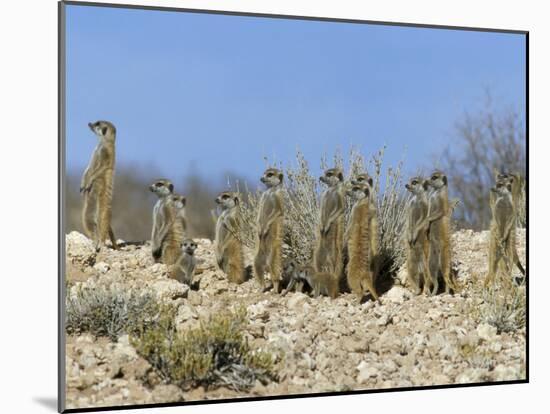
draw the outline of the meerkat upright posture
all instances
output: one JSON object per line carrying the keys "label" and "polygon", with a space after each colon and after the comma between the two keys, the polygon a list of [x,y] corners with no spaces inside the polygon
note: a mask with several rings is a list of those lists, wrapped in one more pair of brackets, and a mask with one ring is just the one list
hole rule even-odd
{"label": "meerkat upright posture", "polygon": [[178,259],[181,253],[181,246],[183,239],[183,230],[181,221],[177,219],[177,212],[172,197],[174,186],[168,179],[159,179],[148,188],[160,198],[154,206],[153,214],[152,243],[152,255],[156,262],[161,262],[167,265],[173,265]]}
{"label": "meerkat upright posture", "polygon": [[190,286],[193,286],[193,277],[196,265],[196,258],[194,254],[198,244],[191,239],[184,239],[181,246],[181,253],[171,273],[171,277]]}
{"label": "meerkat upright posture", "polygon": [[369,216],[368,214],[369,222],[370,243],[371,259],[371,267],[375,280],[378,275],[380,266],[379,247],[378,220],[378,214],[375,195],[373,178],[367,173],[359,173],[351,182],[352,185],[364,183],[369,187]]}
{"label": "meerkat upright posture", "polygon": [[[521,193],[524,183],[522,178],[519,173],[501,173],[495,170],[495,183],[510,183],[512,190],[512,199],[516,213],[519,207]],[[525,277],[526,272],[522,265],[517,250],[516,237],[517,215],[514,219],[513,230],[510,234],[511,240],[510,240],[512,252],[512,258],[514,263]],[[495,194],[492,190],[490,193],[490,205],[492,210],[496,198]]]}
{"label": "meerkat upright posture", "polygon": [[182,195],[174,194],[171,196],[176,212],[176,219],[181,222],[182,229],[184,237],[185,238],[187,234],[187,222],[185,209],[186,203],[186,198]]}
{"label": "meerkat upright posture", "polygon": [[516,213],[512,195],[512,184],[506,180],[502,180],[497,182],[495,187],[491,188],[490,192],[493,192],[492,219],[490,229],[489,260],[489,271],[484,284],[486,286],[493,283],[501,260],[504,260],[506,275],[510,277],[513,255],[513,251],[512,240],[510,236],[515,224],[515,217]]}
{"label": "meerkat upright posture", "polygon": [[314,253],[314,266],[317,272],[329,272],[338,282],[342,276],[343,262],[342,256],[344,237],[344,213],[345,209],[344,196],[343,173],[341,169],[337,168],[332,168],[326,170],[319,180],[329,187],[322,193],[320,204],[320,217],[318,237]]}
{"label": "meerkat upright posture", "polygon": [[258,233],[256,251],[254,262],[254,274],[261,287],[265,288],[264,273],[269,270],[273,288],[278,294],[282,275],[282,247],[284,212],[283,187],[283,173],[279,169],[273,168],[268,168],[261,177],[260,181],[267,187],[266,191],[262,194],[259,204],[259,208],[257,220],[257,225]]}
{"label": "meerkat upright posture", "polygon": [[99,142],[94,151],[89,164],[82,177],[80,191],[84,197],[84,201],[82,213],[83,227],[86,235],[94,240],[96,251],[99,251],[106,238],[110,238],[113,248],[118,248],[111,226],[113,185],[115,162],[115,147],[116,129],[114,125],[107,121],[98,121],[87,125],[98,138]]}
{"label": "meerkat upright posture", "polygon": [[246,279],[244,264],[242,244],[236,236],[238,230],[240,225],[240,213],[239,209],[240,201],[238,194],[233,192],[221,192],[214,201],[221,207],[221,213],[217,219],[215,235],[215,253],[218,266],[223,272],[227,274],[229,281],[235,283],[243,283]]}
{"label": "meerkat upright posture", "polygon": [[427,183],[420,177],[412,177],[405,187],[413,195],[408,208],[408,212],[406,232],[406,239],[408,252],[407,263],[408,279],[417,294],[421,293],[423,287],[425,294],[430,290],[430,285],[434,284],[432,291],[437,292],[438,287],[437,283],[437,279],[433,280],[431,276],[428,261],[428,256],[429,248],[427,235],[428,227],[428,212],[429,206],[426,192],[427,188]]}
{"label": "meerkat upright posture", "polygon": [[371,267],[372,253],[371,249],[370,220],[369,216],[371,212],[369,197],[370,195],[370,189],[368,185],[364,183],[357,183],[347,190],[347,194],[354,202],[349,223],[347,232],[348,236],[347,244],[347,248],[349,259],[347,270],[347,278],[348,284],[352,292],[357,295],[359,302],[368,291],[376,301],[378,297],[375,287],[374,275]]}
{"label": "meerkat upright posture", "polygon": [[[446,175],[442,172],[436,169],[427,181],[427,182],[432,191],[429,194],[428,232],[429,242],[429,263],[430,273],[433,283],[433,288],[437,290],[440,272],[445,283],[445,292],[449,293],[451,289],[456,292],[456,287],[451,277],[451,256],[450,233],[450,210],[448,196],[448,181]],[[437,294],[437,291],[432,290],[431,294]]]}

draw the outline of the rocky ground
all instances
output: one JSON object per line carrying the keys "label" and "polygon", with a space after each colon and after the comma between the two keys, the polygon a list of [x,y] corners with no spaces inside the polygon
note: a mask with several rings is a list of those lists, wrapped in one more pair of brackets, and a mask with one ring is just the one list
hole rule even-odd
{"label": "rocky ground", "polygon": [[[245,305],[250,321],[245,334],[253,347],[271,350],[283,356],[279,362],[279,382],[263,385],[259,383],[245,394],[222,388],[207,391],[201,387],[185,392],[173,385],[163,384],[145,360],[136,354],[126,334],[114,342],[88,335],[66,336],[66,388],[68,408],[148,403],[333,391],[373,389],[525,379],[525,329],[499,334],[493,326],[480,322],[475,313],[481,302],[481,281],[487,270],[487,252],[488,232],[459,231],[453,235],[453,260],[462,289],[457,295],[441,294],[434,297],[416,296],[398,283],[381,296],[380,304],[368,301],[360,305],[352,294],[343,294],[334,300],[324,297],[315,299],[301,293],[293,293],[283,296],[268,292],[262,293],[253,280],[237,285],[230,284],[216,267],[210,240],[198,240],[198,248],[200,288],[197,292],[167,277],[165,265],[152,263],[149,245],[128,244],[118,251],[106,249],[96,255],[90,240],[75,231],[66,236],[68,294],[82,286],[119,286],[124,289],[152,289],[161,300],[171,302],[179,307],[177,320],[178,328],[184,330],[213,314],[223,312],[237,304]],[[521,260],[525,264],[525,232],[518,230],[518,248]]]}

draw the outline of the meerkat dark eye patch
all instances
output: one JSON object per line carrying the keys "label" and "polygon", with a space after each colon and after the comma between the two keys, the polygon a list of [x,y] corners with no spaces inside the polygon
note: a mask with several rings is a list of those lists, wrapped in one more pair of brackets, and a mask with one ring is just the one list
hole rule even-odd
{"label": "meerkat dark eye patch", "polygon": [[163,184],[159,182],[158,182],[156,183],[155,184],[156,187],[161,187]]}
{"label": "meerkat dark eye patch", "polygon": [[418,181],[414,180],[410,183],[413,185],[417,185],[418,183]]}

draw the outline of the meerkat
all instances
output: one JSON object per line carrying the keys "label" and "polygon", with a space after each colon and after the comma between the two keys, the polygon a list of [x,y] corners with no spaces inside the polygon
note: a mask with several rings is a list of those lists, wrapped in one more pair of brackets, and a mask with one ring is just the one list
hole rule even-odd
{"label": "meerkat", "polygon": [[364,183],[369,187],[369,226],[370,240],[371,262],[371,267],[375,280],[378,274],[380,265],[379,248],[378,218],[378,214],[375,195],[373,178],[367,173],[360,173],[351,180],[352,185]]}
{"label": "meerkat", "polygon": [[182,195],[174,194],[171,196],[176,212],[176,218],[181,221],[182,229],[184,237],[185,238],[187,234],[187,221],[185,208],[186,206],[186,198]]}
{"label": "meerkat", "polygon": [[313,296],[317,297],[322,294],[328,296],[333,299],[337,297],[339,288],[338,280],[334,276],[334,275],[328,272],[319,272],[311,265],[299,267],[298,274],[299,280],[304,281],[311,287]]}
{"label": "meerkat", "polygon": [[506,275],[510,276],[513,256],[513,250],[511,234],[514,229],[516,212],[512,194],[512,184],[506,180],[502,180],[497,182],[495,187],[490,190],[493,194],[492,217],[490,228],[489,259],[489,271],[484,283],[485,286],[493,283],[497,272],[500,261],[504,260]]}
{"label": "meerkat", "polygon": [[431,190],[428,196],[429,205],[428,222],[429,253],[428,258],[433,287],[432,294],[437,294],[438,282],[440,272],[445,283],[445,292],[449,293],[451,289],[456,292],[456,287],[451,277],[450,213],[450,209],[448,195],[448,181],[446,176],[443,172],[436,170],[431,174],[430,178],[426,181]]}
{"label": "meerkat", "polygon": [[[501,173],[494,169],[495,183],[501,182],[510,184],[512,189],[512,200],[514,204],[515,211],[518,212],[521,194],[524,184],[522,177],[517,173]],[[525,276],[526,273],[524,268],[521,263],[517,250],[516,238],[517,214],[514,220],[513,230],[510,235],[511,239],[512,257],[514,263],[523,275]],[[490,205],[492,210],[495,200],[495,193],[490,190]]]}
{"label": "meerkat", "polygon": [[221,208],[221,214],[218,216],[215,231],[215,252],[217,263],[220,269],[228,276],[228,280],[233,283],[243,283],[246,279],[246,272],[244,268],[244,262],[242,244],[236,235],[240,225],[240,199],[237,193],[225,191],[221,193],[216,197],[215,201]]}
{"label": "meerkat", "polygon": [[371,209],[369,197],[370,195],[370,187],[364,183],[356,183],[345,192],[353,201],[353,205],[347,233],[348,233],[347,248],[349,259],[347,270],[347,279],[349,287],[353,293],[357,295],[360,302],[368,290],[375,301],[379,299],[375,287],[375,282],[371,264],[372,257],[370,227],[370,219]]}
{"label": "meerkat", "polygon": [[193,278],[196,265],[196,258],[194,254],[198,244],[191,239],[184,239],[181,246],[181,254],[175,264],[171,273],[171,277],[192,287],[194,284]]}
{"label": "meerkat", "polygon": [[115,147],[116,129],[114,125],[107,121],[99,121],[92,123],[88,123],[89,128],[97,137],[99,141],[94,151],[89,164],[85,170],[81,180],[80,191],[84,196],[82,214],[83,227],[87,236],[94,240],[96,251],[100,250],[105,240],[109,238],[114,249],[118,248],[111,226],[113,188],[115,161]]}
{"label": "meerkat", "polygon": [[265,288],[264,273],[268,270],[270,275],[274,291],[279,294],[280,283],[282,276],[282,246],[284,214],[283,185],[283,172],[275,168],[268,168],[259,180],[268,188],[262,194],[259,204],[257,223],[257,227],[258,233],[256,251],[254,261],[254,274],[262,289]]}
{"label": "meerkat", "polygon": [[428,260],[429,247],[427,234],[428,228],[428,214],[429,206],[426,191],[429,185],[420,177],[412,177],[405,186],[408,191],[412,193],[413,196],[408,207],[408,213],[406,231],[405,231],[408,252],[407,261],[408,280],[414,289],[416,294],[420,294],[423,289],[426,294],[430,289],[430,285],[434,285],[431,292],[437,292],[438,287],[437,278],[433,279],[431,278]]}
{"label": "meerkat", "polygon": [[155,262],[161,262],[167,265],[173,265],[178,259],[181,253],[181,245],[183,241],[183,230],[181,221],[177,219],[177,212],[172,197],[174,187],[170,180],[164,179],[159,179],[152,184],[149,188],[151,192],[155,193],[159,199],[155,205],[153,211],[153,224],[151,240],[152,246],[152,254]]}
{"label": "meerkat", "polygon": [[343,272],[344,217],[345,207],[344,196],[343,173],[341,169],[337,168],[332,168],[326,170],[319,180],[328,186],[321,196],[320,207],[320,215],[318,236],[314,253],[314,266],[317,272],[327,272],[331,274],[339,281]]}
{"label": "meerkat", "polygon": [[283,262],[282,277],[281,282],[285,287],[281,294],[284,295],[290,291],[294,289],[298,292],[303,293],[304,283],[308,282],[303,278],[298,265],[294,259],[288,258]]}

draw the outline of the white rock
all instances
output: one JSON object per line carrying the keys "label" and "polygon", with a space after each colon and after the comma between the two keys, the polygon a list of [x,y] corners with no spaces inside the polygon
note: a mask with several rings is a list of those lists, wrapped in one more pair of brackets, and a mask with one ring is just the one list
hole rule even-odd
{"label": "white rock", "polygon": [[356,367],[359,372],[357,376],[357,380],[359,383],[363,383],[367,381],[369,378],[373,378],[377,376],[379,372],[378,369],[373,366],[370,365],[364,361],[363,361]]}
{"label": "white rock", "polygon": [[105,274],[110,268],[108,264],[104,262],[97,262],[93,267],[94,269],[100,273]]}
{"label": "white rock", "polygon": [[404,302],[409,299],[410,299],[411,295],[411,292],[403,287],[399,286],[394,286],[383,296],[392,302],[399,304]]}
{"label": "white rock", "polygon": [[495,338],[497,334],[497,328],[493,326],[486,323],[483,323],[478,325],[476,331],[479,337],[484,340],[489,341]]}

